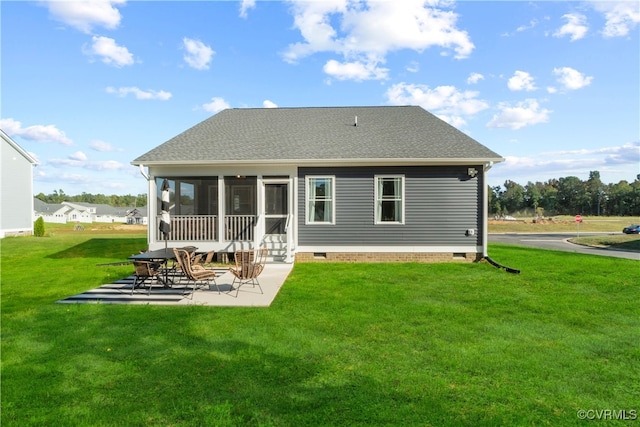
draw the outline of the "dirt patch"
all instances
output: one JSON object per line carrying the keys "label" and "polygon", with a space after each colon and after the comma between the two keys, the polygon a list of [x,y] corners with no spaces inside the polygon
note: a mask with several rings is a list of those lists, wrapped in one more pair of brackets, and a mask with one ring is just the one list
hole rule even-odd
{"label": "dirt patch", "polygon": [[116,230],[137,231],[146,231],[148,226],[144,225],[139,225],[123,224],[121,225],[117,225],[113,226],[113,229]]}

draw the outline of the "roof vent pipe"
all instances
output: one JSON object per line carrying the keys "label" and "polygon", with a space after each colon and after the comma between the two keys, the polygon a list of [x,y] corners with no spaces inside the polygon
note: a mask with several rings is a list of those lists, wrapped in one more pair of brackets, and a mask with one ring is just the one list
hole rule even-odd
{"label": "roof vent pipe", "polygon": [[358,119],[356,114],[355,118],[354,127],[357,127],[357,121]]}

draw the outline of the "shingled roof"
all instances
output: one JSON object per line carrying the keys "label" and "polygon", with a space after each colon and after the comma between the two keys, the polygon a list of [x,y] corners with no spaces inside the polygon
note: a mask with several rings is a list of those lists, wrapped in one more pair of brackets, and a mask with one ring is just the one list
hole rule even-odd
{"label": "shingled roof", "polygon": [[303,164],[366,161],[379,162],[460,163],[498,162],[503,160],[500,156],[452,126],[420,107],[414,106],[382,106],[378,107],[322,107],[255,109],[227,109],[192,127],[134,160],[133,165],[256,163],[290,163]]}

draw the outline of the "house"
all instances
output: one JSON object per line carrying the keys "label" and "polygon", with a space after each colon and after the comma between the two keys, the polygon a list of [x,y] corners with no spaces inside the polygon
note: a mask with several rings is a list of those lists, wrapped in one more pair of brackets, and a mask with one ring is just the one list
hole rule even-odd
{"label": "house", "polygon": [[0,238],[12,235],[33,235],[33,225],[31,212],[33,211],[33,167],[38,164],[36,160],[7,135],[4,131],[0,130],[0,138],[2,142],[0,159],[1,163],[0,182]]}
{"label": "house", "polygon": [[146,207],[131,208],[115,207],[105,204],[94,204],[83,202],[63,202],[60,204],[48,204],[34,197],[34,220],[42,216],[45,222],[54,223],[92,223],[97,222],[106,223],[147,224],[147,212]]}
{"label": "house", "polygon": [[148,236],[150,250],[166,245],[159,228],[160,187],[164,179],[168,180],[171,191],[171,232],[167,239],[172,246],[193,245],[203,251],[232,252],[236,249],[267,246],[275,260],[294,261],[330,260],[349,261],[477,261],[487,254],[487,172],[494,163],[504,161],[502,157],[420,107],[414,106],[227,109],[192,127],[134,160],[148,180],[150,218]]}

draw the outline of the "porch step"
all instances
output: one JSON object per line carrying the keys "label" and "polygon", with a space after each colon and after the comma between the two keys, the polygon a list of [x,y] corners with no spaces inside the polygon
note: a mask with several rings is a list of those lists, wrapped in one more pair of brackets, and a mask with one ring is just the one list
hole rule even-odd
{"label": "porch step", "polygon": [[267,261],[273,263],[284,263],[286,260],[287,251],[287,247],[286,236],[270,235],[266,236],[262,243],[269,251]]}

